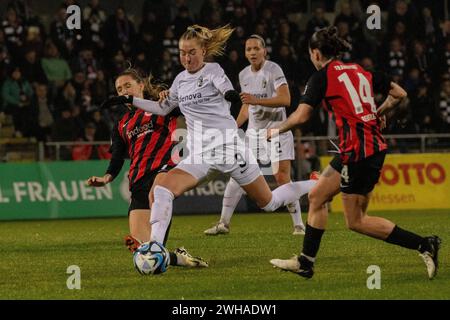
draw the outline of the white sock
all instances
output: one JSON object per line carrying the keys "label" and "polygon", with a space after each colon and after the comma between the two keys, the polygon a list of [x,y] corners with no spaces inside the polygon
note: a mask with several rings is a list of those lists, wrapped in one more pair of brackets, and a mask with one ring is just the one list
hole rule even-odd
{"label": "white sock", "polygon": [[231,177],[227,185],[224,193],[222,209],[220,221],[226,225],[230,225],[231,218],[238,203],[244,193],[244,192],[240,185]]}
{"label": "white sock", "polygon": [[151,210],[151,214],[150,223],[152,227],[151,232],[151,241],[156,241],[162,244],[164,241],[165,236],[172,217],[172,210],[174,197],[173,193],[169,190],[165,188],[157,185],[154,189],[154,201]]}
{"label": "white sock", "polygon": [[315,180],[308,180],[304,181],[291,182],[286,184],[279,187],[272,191],[272,198],[270,202],[262,209],[266,211],[274,211],[281,206],[286,206],[290,203],[292,203],[300,199],[300,197],[309,192],[313,188],[317,181]]}
{"label": "white sock", "polygon": [[282,206],[287,206],[287,204],[292,203],[300,199],[302,189],[300,184],[296,182],[291,182],[283,185],[279,187],[272,191],[272,198],[270,202],[262,209],[266,211],[274,211]]}
{"label": "white sock", "polygon": [[294,227],[297,226],[304,226],[301,215],[301,210],[300,201],[298,200],[294,202],[289,204],[286,206],[289,212],[290,212]]}
{"label": "white sock", "polygon": [[302,186],[301,187],[303,193],[300,195],[302,196],[305,194],[309,193],[316,184],[317,182],[317,180],[314,180],[310,179],[312,180],[298,181],[294,183],[298,183]]}

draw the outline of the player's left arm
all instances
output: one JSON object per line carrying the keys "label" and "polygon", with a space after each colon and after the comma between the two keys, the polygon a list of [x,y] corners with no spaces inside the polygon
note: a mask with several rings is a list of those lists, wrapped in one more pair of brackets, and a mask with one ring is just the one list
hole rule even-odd
{"label": "player's left arm", "polygon": [[289,107],[291,102],[290,92],[287,84],[286,83],[279,86],[276,90],[276,96],[269,98],[258,98],[251,94],[243,92],[240,95],[242,103],[252,105],[259,105],[267,107],[272,107],[276,108],[281,107]]}
{"label": "player's left arm", "polygon": [[276,135],[287,131],[297,125],[302,124],[309,120],[312,114],[314,108],[320,105],[321,101],[325,98],[326,93],[327,81],[325,70],[320,70],[312,75],[308,81],[304,93],[300,99],[298,109],[293,113],[279,126],[268,131],[267,136],[268,140]]}
{"label": "player's left arm", "polygon": [[407,93],[401,86],[394,82],[390,82],[390,90],[388,95],[385,100],[379,108],[377,112],[378,116],[380,117],[385,115],[396,106],[400,102],[405,98],[407,97]]}
{"label": "player's left arm", "polygon": [[231,103],[233,108],[241,108],[242,104],[240,99],[239,94],[234,88],[231,82],[227,76],[222,68],[218,65],[212,70],[211,75],[211,79],[214,86],[224,97],[224,99]]}

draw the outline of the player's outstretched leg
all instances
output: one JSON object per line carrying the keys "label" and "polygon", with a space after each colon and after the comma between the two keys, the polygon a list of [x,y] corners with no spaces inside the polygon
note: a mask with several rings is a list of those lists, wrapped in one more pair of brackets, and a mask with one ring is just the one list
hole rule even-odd
{"label": "player's outstretched leg", "polygon": [[439,265],[438,260],[438,255],[441,243],[441,239],[436,235],[424,237],[418,235],[402,229],[396,225],[395,226],[392,231],[386,239],[384,239],[385,242],[401,246],[410,249],[419,251],[419,255],[423,260],[426,266],[428,278],[431,280],[437,275]]}
{"label": "player's outstretched leg", "polygon": [[[301,210],[300,201],[298,200],[293,203],[291,203],[286,206],[291,215],[293,222],[294,228],[293,235],[305,235],[305,226],[302,220],[301,214]],[[310,175],[310,181],[304,181],[303,185],[305,188],[305,192],[309,193],[316,184],[320,176],[320,172],[313,171]]]}
{"label": "player's outstretched leg", "polygon": [[419,253],[426,265],[428,278],[432,279],[436,276],[438,268],[438,254],[441,242],[440,238],[436,236],[423,237],[412,232],[403,229],[399,227],[392,222],[382,217],[368,216],[366,212],[370,197],[370,195],[349,194],[343,193],[344,214],[346,219],[346,223],[349,229],[356,232],[378,239],[383,240],[388,243],[397,245],[406,248],[419,251]]}

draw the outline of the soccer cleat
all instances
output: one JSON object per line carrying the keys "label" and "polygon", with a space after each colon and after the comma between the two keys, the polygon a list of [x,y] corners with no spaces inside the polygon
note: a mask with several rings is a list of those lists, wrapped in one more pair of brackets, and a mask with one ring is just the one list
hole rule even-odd
{"label": "soccer cleat", "polygon": [[131,253],[134,253],[141,244],[141,242],[135,238],[130,235],[126,235],[124,239],[125,243],[126,246]]}
{"label": "soccer cleat", "polygon": [[224,234],[228,234],[229,232],[229,226],[226,225],[222,222],[218,222],[216,225],[204,231],[204,234],[207,235],[213,235]]}
{"label": "soccer cleat", "polygon": [[282,259],[274,259],[270,260],[270,263],[275,267],[280,269],[284,271],[289,271],[297,274],[303,277],[308,278],[312,278],[312,277],[314,273],[313,269],[313,265],[311,262],[307,263],[307,267],[301,267],[299,256],[295,255],[292,258],[284,260]]}
{"label": "soccer cleat", "polygon": [[296,225],[295,227],[294,225],[294,230],[292,234],[295,235],[305,235],[305,226],[303,225]]}
{"label": "soccer cleat", "polygon": [[285,271],[290,271],[296,273],[300,270],[300,265],[297,254],[296,256],[295,254],[292,258],[284,260],[282,259],[274,259],[270,260],[270,263],[275,267]]}
{"label": "soccer cleat", "polygon": [[320,176],[320,172],[316,171],[312,171],[314,172],[311,172],[310,176],[310,180],[319,180]]}
{"label": "soccer cleat", "polygon": [[430,280],[436,276],[438,269],[438,252],[440,248],[441,240],[438,236],[431,236],[425,238],[425,242],[426,240],[424,251],[419,254],[422,258],[425,263],[427,270],[428,276]]}
{"label": "soccer cleat", "polygon": [[176,254],[177,260],[177,265],[179,266],[192,267],[209,267],[209,263],[200,257],[194,257],[188,253],[186,249],[183,247],[179,247],[181,248],[176,248],[174,252]]}

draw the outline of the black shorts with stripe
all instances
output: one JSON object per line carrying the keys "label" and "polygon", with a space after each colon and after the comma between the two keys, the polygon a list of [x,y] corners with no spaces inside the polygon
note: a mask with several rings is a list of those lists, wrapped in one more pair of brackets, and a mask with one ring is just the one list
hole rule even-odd
{"label": "black shorts with stripe", "polygon": [[130,204],[128,210],[128,216],[132,210],[150,210],[149,197],[149,193],[156,177],[160,173],[168,172],[170,170],[175,167],[166,165],[161,168],[162,169],[157,170],[145,175],[131,186],[131,195]]}
{"label": "black shorts with stripe", "polygon": [[385,151],[380,151],[371,156],[356,162],[350,162],[346,165],[343,165],[340,155],[336,155],[330,162],[329,165],[336,171],[341,173],[341,192],[349,194],[358,194],[365,195],[369,193],[373,190],[379,179],[383,165],[386,153]]}

